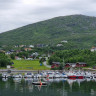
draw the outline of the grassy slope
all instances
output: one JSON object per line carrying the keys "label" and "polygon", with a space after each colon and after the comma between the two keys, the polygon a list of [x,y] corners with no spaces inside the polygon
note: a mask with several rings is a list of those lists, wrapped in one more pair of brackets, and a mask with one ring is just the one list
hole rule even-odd
{"label": "grassy slope", "polygon": [[46,68],[46,67],[42,65],[41,67],[40,64],[38,60],[30,61],[32,60],[13,60],[14,64],[13,67],[14,65],[15,69],[22,70],[46,70],[50,68]]}
{"label": "grassy slope", "polygon": [[89,48],[94,45],[95,47],[96,43],[96,17],[92,17],[81,15],[73,15],[69,16],[64,16],[58,17],[44,21],[32,24],[7,32],[0,34],[0,44],[6,45],[7,44],[15,44],[13,45],[20,44],[37,44],[39,43],[52,44],[52,45],[57,43],[61,41],[62,40],[68,40],[68,41],[78,45],[80,47],[85,48]]}

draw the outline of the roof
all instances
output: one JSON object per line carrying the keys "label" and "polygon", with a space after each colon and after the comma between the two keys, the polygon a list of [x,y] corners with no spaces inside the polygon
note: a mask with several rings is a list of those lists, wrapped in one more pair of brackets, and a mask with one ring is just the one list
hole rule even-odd
{"label": "roof", "polygon": [[84,62],[78,62],[76,63],[83,64],[87,64]]}
{"label": "roof", "polygon": [[52,62],[52,64],[60,64],[60,62]]}
{"label": "roof", "polygon": [[76,63],[65,63],[71,65],[76,65]]}

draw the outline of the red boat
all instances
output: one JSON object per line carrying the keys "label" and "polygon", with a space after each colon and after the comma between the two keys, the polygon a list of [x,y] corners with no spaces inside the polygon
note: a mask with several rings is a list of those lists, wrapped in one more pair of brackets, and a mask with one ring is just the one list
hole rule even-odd
{"label": "red boat", "polygon": [[68,74],[68,78],[71,79],[83,79],[85,77],[83,75],[74,73],[73,72],[69,72]]}
{"label": "red boat", "polygon": [[75,79],[73,78],[78,79],[83,79],[84,77],[85,76],[81,76],[71,75],[73,76],[68,76],[69,79]]}

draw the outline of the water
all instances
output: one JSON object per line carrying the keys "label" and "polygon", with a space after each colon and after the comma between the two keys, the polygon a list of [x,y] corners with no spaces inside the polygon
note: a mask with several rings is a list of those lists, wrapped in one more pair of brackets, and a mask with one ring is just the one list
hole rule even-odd
{"label": "water", "polygon": [[6,79],[2,78],[4,79],[0,79],[0,96],[96,96],[96,84],[95,80],[85,79],[70,80],[68,79],[45,79],[42,81],[47,81],[47,86],[36,86],[32,84],[33,81],[37,81],[39,80],[35,79],[34,80],[30,78],[28,79],[19,79],[21,78],[17,79],[19,78],[13,79]]}

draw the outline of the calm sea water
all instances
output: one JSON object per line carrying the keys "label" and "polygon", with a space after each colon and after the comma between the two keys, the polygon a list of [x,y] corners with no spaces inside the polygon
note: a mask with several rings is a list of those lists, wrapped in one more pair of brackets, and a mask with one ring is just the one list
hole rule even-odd
{"label": "calm sea water", "polygon": [[36,86],[31,83],[34,81],[39,81],[36,79],[16,79],[18,78],[14,79],[6,79],[2,78],[4,79],[0,79],[0,96],[96,96],[96,82],[95,80],[85,79],[81,80],[77,79],[78,80],[61,79],[45,79],[42,81],[46,81],[47,82],[47,86]]}

